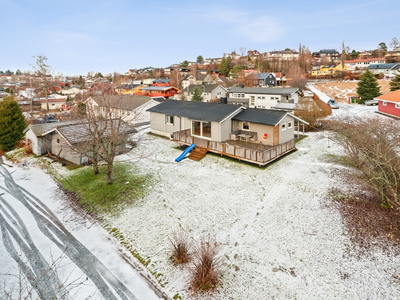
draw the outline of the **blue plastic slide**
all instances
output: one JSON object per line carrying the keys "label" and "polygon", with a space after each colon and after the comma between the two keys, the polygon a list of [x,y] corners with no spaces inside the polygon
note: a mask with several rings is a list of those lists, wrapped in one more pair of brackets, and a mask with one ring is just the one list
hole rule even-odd
{"label": "blue plastic slide", "polygon": [[177,158],[175,160],[176,162],[180,162],[187,154],[195,148],[196,144],[191,144],[188,148],[184,150],[182,154]]}

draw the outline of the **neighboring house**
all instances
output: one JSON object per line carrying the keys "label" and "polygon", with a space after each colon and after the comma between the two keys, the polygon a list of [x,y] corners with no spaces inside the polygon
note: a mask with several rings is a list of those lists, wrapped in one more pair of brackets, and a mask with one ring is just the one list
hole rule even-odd
{"label": "neighboring house", "polygon": [[211,75],[206,74],[202,74],[199,72],[198,71],[195,75],[189,74],[191,75],[185,75],[182,79],[182,89],[184,89],[188,87],[190,85],[194,85],[201,84],[204,82],[208,84],[211,84],[213,81]]}
{"label": "neighboring house", "polygon": [[[49,110],[62,110],[63,108],[63,104],[65,107],[67,96],[64,96],[56,94],[52,94],[48,96],[47,101],[49,106]],[[43,110],[47,110],[47,107],[46,98],[40,98],[41,107]]]}
{"label": "neighboring house", "polygon": [[400,61],[400,46],[398,47],[397,47],[393,50],[392,51],[388,51],[388,52],[385,56],[385,58],[391,60],[396,61]]}
{"label": "neighboring house", "polygon": [[105,113],[105,111],[109,111],[110,107],[113,111],[113,118],[117,118],[122,117],[123,121],[131,125],[135,125],[139,124],[148,123],[150,120],[150,115],[146,110],[160,103],[158,101],[154,100],[147,96],[119,95],[121,96],[94,96],[90,97],[85,101],[88,107],[93,107],[93,108],[97,114]]}
{"label": "neighboring house", "polygon": [[398,118],[400,118],[400,90],[396,90],[396,91],[378,97],[374,99],[379,101],[378,102],[378,111],[381,113]]}
{"label": "neighboring house", "polygon": [[312,55],[315,58],[329,57],[332,60],[339,60],[340,58],[340,54],[337,50],[333,49],[324,49],[317,52],[313,52]]}
{"label": "neighboring house", "polygon": [[169,100],[149,109],[151,117],[150,126],[152,133],[169,137],[180,144],[188,145],[193,144],[209,151],[243,160],[261,165],[265,165],[280,156],[295,149],[294,137],[295,137],[294,127],[300,124],[308,124],[302,120],[287,112],[275,110],[269,110],[247,109],[243,106],[215,103],[194,102],[188,101]]}
{"label": "neighboring house", "polygon": [[395,75],[399,73],[400,68],[400,64],[398,63],[389,63],[385,64],[373,64],[368,66],[368,69],[373,73],[377,75],[381,73],[382,73],[385,75]]}
{"label": "neighboring house", "polygon": [[374,64],[385,64],[385,61],[387,61],[383,58],[368,58],[366,59],[362,59],[346,60],[345,62],[345,66],[346,66],[348,71],[364,70],[368,68],[369,65]]}
{"label": "neighboring house", "polygon": [[275,107],[279,103],[298,103],[298,88],[281,88],[277,87],[271,88],[259,88],[243,87],[245,88],[237,87],[232,87],[228,89],[229,96],[228,99],[228,104],[243,105],[247,107],[254,108],[269,109]]}
{"label": "neighboring house", "polygon": [[[136,88],[140,86],[140,84],[124,84],[120,86],[115,88],[115,90],[118,94],[122,95],[126,95],[130,94],[133,95],[134,93],[135,88]],[[143,85],[142,87],[144,87]]]}
{"label": "neighboring house", "polygon": [[143,79],[143,85],[147,86],[151,86],[153,82],[155,79],[153,78],[149,78],[147,79]]}
{"label": "neighboring house", "polygon": [[83,90],[79,88],[75,87],[70,87],[72,88],[65,88],[61,90],[61,93],[64,95],[69,96],[73,98],[78,94],[82,94],[86,92],[87,92],[87,90]]}
{"label": "neighboring house", "polygon": [[316,66],[313,67],[312,76],[321,76],[334,75],[338,72],[344,71],[347,70],[346,64],[342,70],[342,64],[330,64],[332,65]]}
{"label": "neighboring house", "polygon": [[171,86],[171,79],[155,79],[154,81],[153,79],[152,86]]}
{"label": "neighboring house", "polygon": [[0,99],[6,98],[7,97],[11,95],[10,93],[0,91]]}
{"label": "neighboring house", "polygon": [[213,99],[222,97],[226,97],[227,91],[222,85],[210,84],[206,84],[202,85],[191,85],[187,87],[188,88],[182,90],[186,99],[191,100],[192,97],[195,89],[197,88],[200,92],[203,98],[203,102],[208,102]]}
{"label": "neighboring house", "polygon": [[257,81],[257,85],[263,87],[270,87],[275,86],[277,85],[277,81],[275,76],[274,73],[259,73],[255,75],[255,80]]}
{"label": "neighboring house", "polygon": [[291,50],[283,50],[281,51],[277,50],[279,51],[274,51],[263,53],[262,57],[268,60],[275,60],[273,59],[280,60],[291,60],[298,59],[299,57],[299,52],[298,52]]}
{"label": "neighboring house", "polygon": [[146,95],[150,97],[162,97],[167,98],[172,97],[179,92],[179,89],[175,87],[165,86],[167,87],[161,86],[151,86],[147,87],[141,88],[141,91]]}
{"label": "neighboring house", "polygon": [[[78,121],[70,121],[68,122],[56,122],[52,123],[31,125],[24,130],[27,140],[31,143],[33,154],[40,155],[49,153],[78,165],[88,162],[90,154],[85,143],[90,140],[90,134],[87,129],[87,124]],[[137,132],[136,130],[125,123],[121,122],[119,132],[125,135]],[[125,145],[121,144],[117,150],[118,153]]]}

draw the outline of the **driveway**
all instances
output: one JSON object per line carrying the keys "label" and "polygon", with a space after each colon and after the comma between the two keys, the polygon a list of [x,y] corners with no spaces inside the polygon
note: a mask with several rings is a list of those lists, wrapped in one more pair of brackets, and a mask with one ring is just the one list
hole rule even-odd
{"label": "driveway", "polygon": [[[10,166],[3,164],[0,156],[0,229],[1,233],[0,250],[1,263],[0,268],[0,298],[4,299],[6,292],[19,292],[20,288],[26,289],[22,292],[28,294],[33,287],[34,293],[41,299],[161,299],[161,294],[136,271],[129,262],[132,258],[126,252],[124,257],[119,253],[124,251],[99,225],[77,214],[64,198],[62,193],[51,178],[38,168],[25,166]],[[18,295],[14,294],[13,299]]]}

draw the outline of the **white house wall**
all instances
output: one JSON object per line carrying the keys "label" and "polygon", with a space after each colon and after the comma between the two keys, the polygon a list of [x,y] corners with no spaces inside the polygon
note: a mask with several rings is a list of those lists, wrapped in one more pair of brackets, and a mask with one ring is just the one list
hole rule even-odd
{"label": "white house wall", "polygon": [[[279,123],[280,125],[280,131],[279,135],[280,137],[280,143],[284,143],[294,138],[294,118],[288,115]],[[292,127],[290,128],[288,128],[288,122],[290,122],[292,123]],[[282,130],[283,124],[285,124],[286,130]]]}

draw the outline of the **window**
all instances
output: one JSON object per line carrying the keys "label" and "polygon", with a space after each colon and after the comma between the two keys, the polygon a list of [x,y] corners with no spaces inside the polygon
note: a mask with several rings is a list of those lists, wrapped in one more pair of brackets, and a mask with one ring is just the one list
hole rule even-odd
{"label": "window", "polygon": [[292,121],[288,122],[288,127],[287,125],[288,129],[292,128],[292,122],[290,122]]}
{"label": "window", "polygon": [[281,127],[283,132],[284,131],[286,130],[286,123],[282,123]]}
{"label": "window", "polygon": [[400,109],[400,103],[396,103],[395,106],[397,109]]}
{"label": "window", "polygon": [[242,127],[243,130],[250,130],[250,123],[248,122],[243,122]]}
{"label": "window", "polygon": [[204,137],[211,138],[211,123],[209,122],[203,122],[202,125],[202,136]]}
{"label": "window", "polygon": [[264,95],[262,98],[263,99],[265,99]]}
{"label": "window", "polygon": [[250,99],[250,105],[253,106],[255,105],[255,96],[251,96]]}
{"label": "window", "polygon": [[385,101],[383,101],[383,106],[387,106],[387,102]]}
{"label": "window", "polygon": [[166,118],[166,124],[171,125],[175,124],[174,123],[174,116],[167,115]]}
{"label": "window", "polygon": [[201,122],[196,121],[192,121],[192,134],[195,135],[200,136],[201,134]]}
{"label": "window", "polygon": [[57,138],[57,143],[60,143],[60,139]]}

